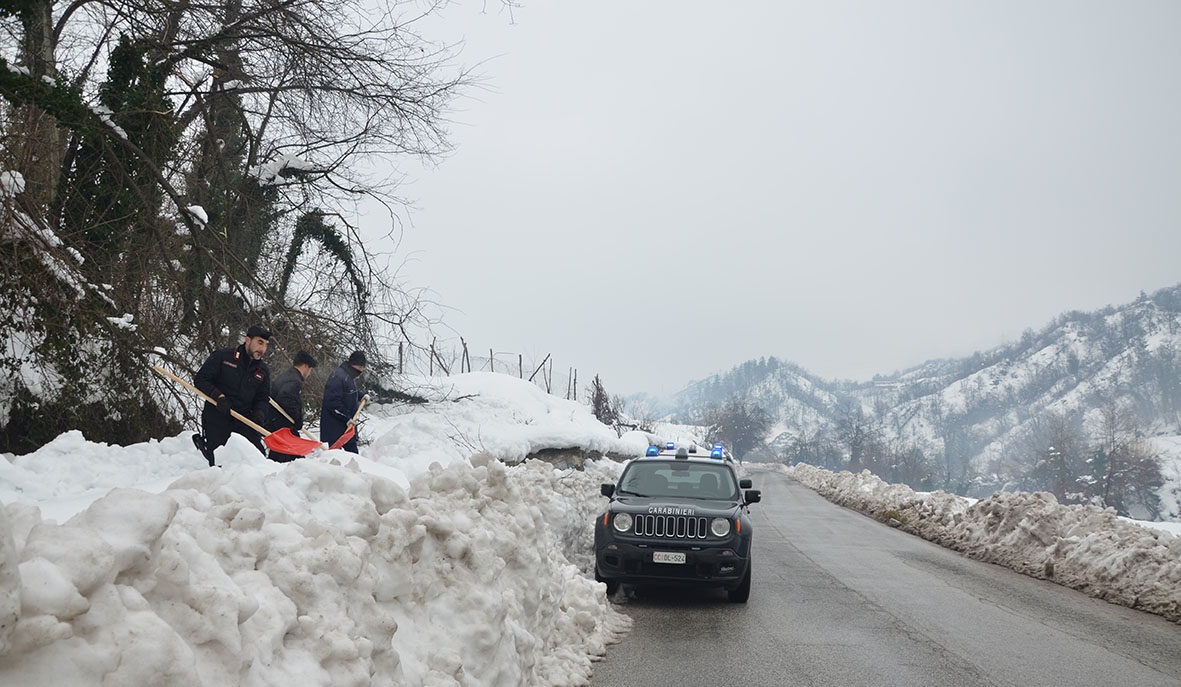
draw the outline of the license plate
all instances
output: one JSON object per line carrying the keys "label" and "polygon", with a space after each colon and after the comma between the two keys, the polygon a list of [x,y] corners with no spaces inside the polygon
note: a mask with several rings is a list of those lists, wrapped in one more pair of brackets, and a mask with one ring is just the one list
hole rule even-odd
{"label": "license plate", "polygon": [[686,564],[686,554],[682,552],[667,552],[655,551],[653,554],[653,562],[657,563]]}

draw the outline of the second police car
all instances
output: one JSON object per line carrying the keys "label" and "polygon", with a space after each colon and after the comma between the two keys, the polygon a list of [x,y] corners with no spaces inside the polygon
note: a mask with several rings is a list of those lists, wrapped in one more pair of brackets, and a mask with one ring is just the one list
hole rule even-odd
{"label": "second police car", "polygon": [[750,479],[740,479],[722,446],[698,450],[696,446],[678,448],[671,442],[663,448],[649,447],[647,455],[627,462],[617,484],[601,484],[601,493],[610,499],[606,511],[597,518],[595,529],[595,577],[606,584],[609,595],[623,583],[690,584],[724,587],[731,601],[745,603],[750,595],[752,530],[748,506],[761,500],[761,493],[753,488]]}

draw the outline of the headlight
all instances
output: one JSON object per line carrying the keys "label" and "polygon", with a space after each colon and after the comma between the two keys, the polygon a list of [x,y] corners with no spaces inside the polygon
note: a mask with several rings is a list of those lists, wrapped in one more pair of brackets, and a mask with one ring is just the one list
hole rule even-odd
{"label": "headlight", "polygon": [[713,534],[718,537],[725,537],[730,533],[731,525],[730,520],[726,518],[714,518],[711,523],[710,529]]}
{"label": "headlight", "polygon": [[614,528],[619,532],[624,533],[631,530],[633,522],[632,516],[627,513],[619,513],[614,516],[613,522]]}

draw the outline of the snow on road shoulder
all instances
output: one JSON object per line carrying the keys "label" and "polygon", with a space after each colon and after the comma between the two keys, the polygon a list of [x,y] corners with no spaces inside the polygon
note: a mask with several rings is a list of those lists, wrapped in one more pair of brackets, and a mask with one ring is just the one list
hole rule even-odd
{"label": "snow on road shoulder", "polygon": [[470,464],[436,465],[411,481],[411,489],[331,460],[301,460],[270,473],[248,467],[193,472],[159,494],[116,488],[62,525],[42,521],[35,506],[13,503],[0,510],[0,684],[342,685],[583,684],[589,679],[592,659],[629,627],[631,621],[611,607],[601,589],[576,562],[588,534],[570,535],[592,521],[598,482],[611,479],[611,465],[564,473],[537,461],[510,467],[484,456]]}
{"label": "snow on road shoulder", "polygon": [[1148,527],[1116,516],[1114,509],[1058,504],[1051,493],[997,493],[987,499],[975,500],[940,492],[919,493],[904,485],[886,483],[868,471],[836,473],[804,463],[793,466],[779,466],[786,474],[835,503],[871,515],[877,519],[970,556],[1083,591],[1095,597],[1181,622],[1181,538],[1161,528]]}

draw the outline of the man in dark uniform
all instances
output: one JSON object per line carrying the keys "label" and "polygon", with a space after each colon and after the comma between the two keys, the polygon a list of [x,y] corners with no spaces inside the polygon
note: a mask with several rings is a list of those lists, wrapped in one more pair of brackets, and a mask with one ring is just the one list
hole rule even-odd
{"label": "man in dark uniform", "polygon": [[[271,397],[283,412],[273,406],[269,406],[267,420],[264,427],[272,432],[289,427],[295,434],[303,428],[303,406],[301,398],[302,386],[318,363],[308,352],[300,350],[295,354],[291,368],[276,377],[272,384]],[[272,451],[268,453],[269,458],[277,462],[289,462],[300,456]]]}
{"label": "man in dark uniform", "polygon": [[230,411],[234,410],[261,425],[265,421],[271,383],[271,372],[262,358],[268,348],[271,332],[263,326],[253,324],[247,331],[243,343],[238,347],[218,350],[213,352],[194,376],[194,385],[217,403],[205,402],[202,413],[202,435],[194,435],[194,442],[205,456],[210,466],[214,466],[214,451],[227,443],[230,433],[235,432],[245,437],[261,452],[266,453],[258,433],[231,416]]}
{"label": "man in dark uniform", "polygon": [[[364,351],[354,351],[347,360],[332,372],[326,384],[322,404],[320,426],[320,441],[331,444],[344,434],[359,405],[359,395],[355,379],[365,371],[366,357]],[[359,453],[356,434],[343,445],[342,449],[355,453]]]}

